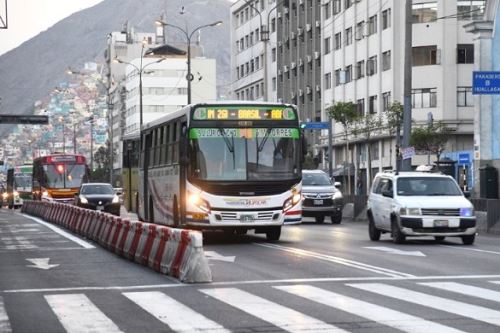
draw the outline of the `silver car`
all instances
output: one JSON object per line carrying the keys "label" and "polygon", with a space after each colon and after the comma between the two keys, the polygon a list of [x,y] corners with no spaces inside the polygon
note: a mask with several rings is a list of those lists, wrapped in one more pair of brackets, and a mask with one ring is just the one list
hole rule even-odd
{"label": "silver car", "polygon": [[304,216],[315,217],[316,223],[323,223],[326,215],[330,217],[332,224],[337,224],[341,223],[342,217],[342,210],[344,205],[342,193],[340,191],[331,180],[326,173],[320,170],[302,170],[302,191],[303,195],[302,208],[302,215]]}

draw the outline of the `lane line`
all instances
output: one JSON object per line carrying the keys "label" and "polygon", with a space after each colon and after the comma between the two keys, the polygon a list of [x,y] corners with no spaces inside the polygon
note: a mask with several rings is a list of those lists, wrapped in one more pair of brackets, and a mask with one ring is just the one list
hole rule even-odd
{"label": "lane line", "polygon": [[0,332],[4,333],[8,333],[12,332],[12,331],[7,313],[4,304],[3,299],[0,295]]}
{"label": "lane line", "polygon": [[465,333],[459,330],[414,316],[377,305],[359,300],[346,296],[323,289],[307,285],[293,285],[291,286],[275,286],[274,288],[299,296],[318,303],[344,311],[393,328],[407,332],[416,333],[427,333],[431,332],[450,333]]}
{"label": "lane line", "polygon": [[306,315],[302,313],[246,292],[235,288],[216,288],[214,289],[200,289],[201,292],[214,298],[230,305],[249,314],[289,332],[305,333],[303,331],[314,332],[326,331],[330,332],[347,333],[347,331],[314,318]]}
{"label": "lane line", "polygon": [[96,247],[87,242],[53,225],[35,217],[33,217],[29,215],[23,214],[19,214],[26,218],[28,218],[36,222],[49,228],[64,237],[76,243],[86,249],[92,249]]}
{"label": "lane line", "polygon": [[366,283],[362,284],[346,284],[352,287],[386,296],[427,307],[473,319],[495,325],[500,327],[500,311],[493,310],[485,307],[469,304],[423,293],[410,290],[389,285],[377,283]]}
{"label": "lane line", "polygon": [[478,252],[487,253],[491,254],[500,255],[500,252],[487,250],[476,249],[460,246],[443,245],[439,245],[442,247],[446,247],[456,249],[471,251]]}
{"label": "lane line", "polygon": [[435,288],[453,292],[469,296],[480,298],[497,302],[500,302],[500,292],[484,288],[477,287],[454,282],[431,282],[427,283],[419,283],[417,284],[428,286]]}
{"label": "lane line", "polygon": [[160,292],[131,292],[122,294],[162,322],[166,324],[173,330],[177,332],[204,332],[208,331],[211,333],[227,333],[231,332],[220,325],[170,297]]}
{"label": "lane line", "polygon": [[44,296],[46,300],[67,332],[71,333],[92,332],[113,333],[122,331],[83,294],[67,294],[63,295],[46,295]]}
{"label": "lane line", "polygon": [[321,260],[332,262],[351,267],[393,277],[414,277],[414,275],[409,274],[376,266],[370,265],[355,261],[339,257],[332,256],[306,250],[291,247],[287,247],[274,244],[253,243],[256,245],[279,250],[292,253],[298,255],[315,258]]}
{"label": "lane line", "polygon": [[[455,279],[459,280],[480,279],[499,279],[500,275],[472,275],[468,276],[432,276],[412,277],[406,278],[400,277],[396,278],[388,277],[353,277],[331,278],[310,278],[288,279],[262,280],[232,281],[226,281],[206,283],[199,283],[195,285],[184,284],[175,279],[168,276],[162,277],[168,280],[171,280],[172,284],[139,285],[117,286],[107,286],[103,287],[89,286],[62,288],[49,288],[27,289],[12,289],[0,290],[0,293],[24,293],[80,291],[111,290],[136,290],[162,288],[193,288],[203,286],[234,286],[260,284],[272,284],[291,283],[295,284],[302,283],[341,282],[386,281],[411,281],[434,280],[444,280]],[[500,280],[496,283],[500,284]],[[489,281],[494,283],[494,281]]]}
{"label": "lane line", "polygon": [[47,248],[41,248],[34,246],[36,247],[26,248],[8,248],[10,249],[0,247],[0,253],[9,253],[13,251],[11,250],[16,250],[22,252],[37,251],[35,252],[46,251],[56,251],[77,250],[82,250],[82,247],[67,247]]}

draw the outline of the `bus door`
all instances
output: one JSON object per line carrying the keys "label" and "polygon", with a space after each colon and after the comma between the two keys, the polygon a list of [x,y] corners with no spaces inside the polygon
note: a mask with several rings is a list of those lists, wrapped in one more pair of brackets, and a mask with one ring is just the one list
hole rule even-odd
{"label": "bus door", "polygon": [[152,133],[148,133],[142,143],[143,147],[142,146],[143,158],[143,190],[143,215],[145,221],[149,221],[149,193],[148,178],[149,180],[148,174],[149,166],[152,161],[151,156],[155,156],[151,152],[151,148],[153,147],[152,142]]}
{"label": "bus door", "polygon": [[180,217],[179,215],[181,225],[185,224],[186,207],[185,203],[186,193],[187,171],[189,162],[188,153],[188,144],[189,140],[187,122],[186,118],[181,118],[181,124],[179,144],[179,175],[180,181],[179,185],[180,205]]}

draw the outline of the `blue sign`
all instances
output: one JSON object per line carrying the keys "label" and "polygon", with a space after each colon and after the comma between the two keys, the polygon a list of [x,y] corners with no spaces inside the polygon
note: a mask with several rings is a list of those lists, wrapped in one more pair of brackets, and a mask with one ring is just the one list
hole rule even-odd
{"label": "blue sign", "polygon": [[300,127],[303,129],[320,129],[318,130],[324,129],[328,129],[329,127],[329,123],[327,122],[303,122]]}
{"label": "blue sign", "polygon": [[467,153],[459,153],[458,156],[458,163],[461,164],[470,164],[470,155]]}
{"label": "blue sign", "polygon": [[472,94],[500,94],[500,72],[473,71],[473,87]]}

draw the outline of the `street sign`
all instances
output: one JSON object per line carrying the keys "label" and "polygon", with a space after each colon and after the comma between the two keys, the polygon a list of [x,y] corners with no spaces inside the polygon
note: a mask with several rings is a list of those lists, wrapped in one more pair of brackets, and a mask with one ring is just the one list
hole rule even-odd
{"label": "street sign", "polygon": [[317,129],[317,130],[328,129],[329,127],[329,123],[327,122],[304,122],[299,126],[303,129],[312,129],[310,130]]}
{"label": "street sign", "polygon": [[414,147],[409,147],[405,148],[401,148],[401,153],[403,161],[404,159],[408,159],[415,155],[415,151]]}
{"label": "street sign", "polygon": [[470,164],[470,155],[467,153],[459,153],[458,156],[458,163],[461,164]]}
{"label": "street sign", "polygon": [[472,94],[500,94],[500,72],[496,71],[496,72],[491,71],[485,72],[487,71],[473,71],[473,87]]}

